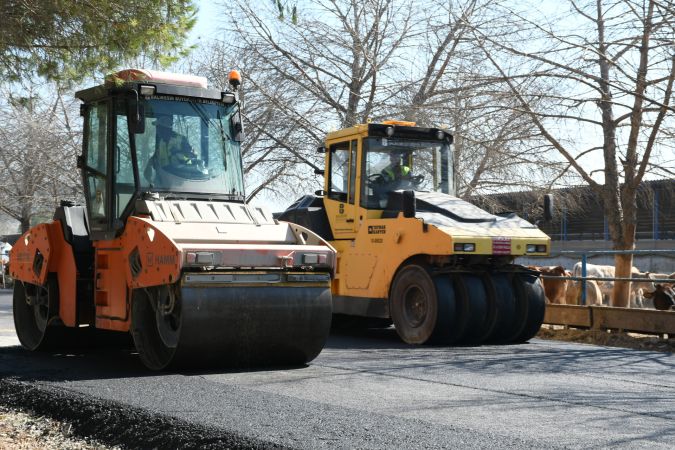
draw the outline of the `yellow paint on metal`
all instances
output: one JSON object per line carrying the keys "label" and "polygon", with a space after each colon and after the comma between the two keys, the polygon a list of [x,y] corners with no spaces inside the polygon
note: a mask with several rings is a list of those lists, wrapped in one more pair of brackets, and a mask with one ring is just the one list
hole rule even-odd
{"label": "yellow paint on metal", "polygon": [[[452,237],[433,226],[428,226],[425,233],[423,222],[414,218],[405,218],[401,215],[394,219],[363,219],[353,240],[338,240],[330,242],[338,252],[338,277],[334,286],[333,295],[375,298],[388,298],[390,284],[396,271],[404,260],[416,255],[433,255],[442,256],[452,254]],[[366,273],[370,273],[370,279],[367,284],[362,280]],[[365,259],[364,255],[373,255]],[[353,279],[360,280],[354,283]]]}
{"label": "yellow paint on metal", "polygon": [[[363,151],[362,140],[368,137],[368,124],[362,124],[329,133],[326,138],[326,173],[324,189],[327,194],[330,190],[330,151],[336,144],[357,141],[356,179],[355,190],[343,198],[331,198],[328,194],[324,196],[324,205],[334,238],[330,243],[338,253],[337,274],[332,283],[333,295],[346,297],[379,298],[388,298],[390,286],[397,271],[406,260],[417,255],[441,265],[449,262],[449,256],[458,253],[477,255],[493,255],[493,238],[509,238],[511,247],[509,256],[525,255],[527,244],[546,244],[550,249],[550,238],[536,228],[501,228],[484,224],[469,223],[456,227],[436,227],[416,218],[404,218],[401,213],[397,218],[382,219],[383,210],[369,210],[360,206],[361,194]],[[455,243],[475,243],[475,252],[454,252],[453,245]]]}

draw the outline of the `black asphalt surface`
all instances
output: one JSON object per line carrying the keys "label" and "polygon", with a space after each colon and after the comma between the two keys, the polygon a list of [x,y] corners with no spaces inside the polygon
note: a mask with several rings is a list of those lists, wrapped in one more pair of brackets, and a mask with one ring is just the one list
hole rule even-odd
{"label": "black asphalt surface", "polygon": [[79,434],[91,434],[129,447],[260,448],[277,447],[310,448],[675,448],[675,355],[539,340],[523,345],[444,348],[406,346],[398,341],[393,329],[334,334],[320,356],[306,367],[267,370],[166,373],[147,372],[132,351],[113,347],[60,354],[28,353],[11,342],[11,296],[9,292],[0,290],[0,361],[0,402],[73,421]]}

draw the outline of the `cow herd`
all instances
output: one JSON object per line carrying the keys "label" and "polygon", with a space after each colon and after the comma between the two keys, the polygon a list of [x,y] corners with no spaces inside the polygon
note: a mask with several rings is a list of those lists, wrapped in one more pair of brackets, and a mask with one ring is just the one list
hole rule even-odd
{"label": "cow herd", "polygon": [[[639,281],[632,281],[630,289],[630,308],[652,308],[660,310],[666,310],[675,309],[675,272],[670,274],[643,272],[633,266],[630,277]],[[582,263],[578,261],[570,272],[562,266],[530,266],[530,268],[539,271],[542,276],[541,281],[543,285],[547,302],[554,304],[561,304],[578,305],[582,304],[582,290],[581,281],[563,277],[582,277]],[[603,278],[603,280],[586,280],[586,294],[585,305],[609,305],[614,284],[615,270],[614,266],[588,264],[586,263],[586,277],[593,278]],[[653,282],[659,279],[672,279],[673,283]]]}

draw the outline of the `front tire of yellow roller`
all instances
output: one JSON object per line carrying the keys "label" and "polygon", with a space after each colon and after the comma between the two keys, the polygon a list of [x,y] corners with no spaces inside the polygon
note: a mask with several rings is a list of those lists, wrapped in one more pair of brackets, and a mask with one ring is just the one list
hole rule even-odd
{"label": "front tire of yellow roller", "polygon": [[514,343],[523,343],[528,341],[535,336],[541,327],[544,319],[545,309],[545,295],[543,287],[541,283],[537,283],[537,276],[533,274],[528,274],[515,274],[513,281],[514,293],[523,303],[525,307],[524,322],[521,330],[512,341]]}
{"label": "front tire of yellow roller", "polygon": [[390,297],[390,312],[396,330],[401,339],[408,344],[424,344],[430,340],[436,327],[438,316],[438,300],[435,285],[430,275],[423,267],[416,265],[409,265],[402,268],[396,275],[392,285]]}
{"label": "front tire of yellow roller", "polygon": [[[151,370],[163,370],[170,366],[174,358],[177,349],[180,332],[180,315],[166,315],[162,309],[170,288],[163,287],[134,291],[132,298],[132,320],[131,331],[136,349],[143,364]],[[179,308],[178,299],[172,308]]]}

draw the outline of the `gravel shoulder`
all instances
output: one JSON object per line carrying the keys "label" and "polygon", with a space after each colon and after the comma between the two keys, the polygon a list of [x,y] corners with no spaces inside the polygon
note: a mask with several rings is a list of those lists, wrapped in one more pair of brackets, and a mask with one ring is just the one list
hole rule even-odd
{"label": "gravel shoulder", "polygon": [[62,422],[58,422],[48,417],[29,414],[18,410],[0,406],[0,449],[36,450],[117,450],[121,447],[108,446],[104,444],[75,436],[71,425]]}
{"label": "gravel shoulder", "polygon": [[[24,438],[27,447],[8,446],[7,448],[44,449],[141,449],[155,448],[188,449],[219,449],[223,448],[244,449],[284,448],[277,445],[244,437],[224,430],[202,426],[121,404],[71,392],[46,385],[5,378],[0,380],[0,403],[7,415],[2,416],[2,426],[7,428],[6,434],[18,445]],[[4,448],[0,440],[0,448]]]}
{"label": "gravel shoulder", "polygon": [[536,336],[541,339],[553,340],[589,344],[608,347],[615,347],[639,350],[675,353],[675,337],[664,338],[658,336],[623,332],[595,330],[586,330],[567,328],[562,326],[544,325]]}

